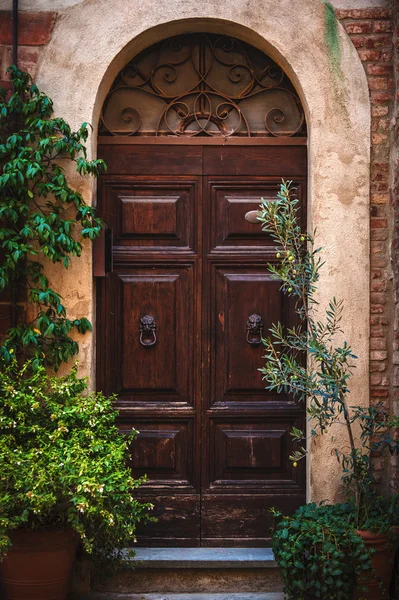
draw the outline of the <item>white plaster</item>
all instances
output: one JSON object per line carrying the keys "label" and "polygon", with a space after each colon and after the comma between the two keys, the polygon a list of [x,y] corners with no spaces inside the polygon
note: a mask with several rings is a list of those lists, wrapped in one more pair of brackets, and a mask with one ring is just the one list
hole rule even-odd
{"label": "white plaster", "polygon": [[[204,30],[230,33],[258,47],[269,54],[286,69],[296,86],[306,109],[309,128],[309,228],[318,227],[317,242],[323,246],[326,263],[320,280],[319,301],[324,307],[333,296],[345,300],[345,313],[342,325],[347,339],[359,357],[352,384],[351,403],[364,405],[369,403],[369,179],[370,109],[367,79],[356,51],[340,24],[339,31],[342,53],[339,74],[332,69],[324,37],[325,11],[320,0],[233,0],[223,3],[218,0],[140,0],[88,0],[68,9],[57,22],[51,42],[44,49],[38,73],[38,83],[54,100],[56,112],[77,126],[84,120],[96,124],[104,97],[118,71],[137,53],[160,39],[182,32]],[[334,501],[340,473],[328,439],[320,439],[310,458],[309,498]],[[78,275],[87,314],[93,313],[93,286],[91,276],[91,255],[88,250],[68,276],[63,277],[64,297],[71,307],[77,306],[73,291]],[[90,373],[94,344],[86,337],[83,355],[83,365]],[[84,192],[88,202],[93,198],[92,182],[86,180]],[[339,429],[336,436],[338,445],[346,445],[345,430]],[[95,155],[96,142],[93,136],[91,154]]]}
{"label": "white plaster", "polygon": [[[19,10],[24,11],[40,12],[43,11],[61,11],[81,3],[85,0],[19,0]],[[331,4],[336,8],[351,9],[358,9],[374,7],[390,7],[391,3],[391,0],[331,0]],[[0,9],[5,10],[11,10],[12,6],[12,0],[0,0]]]}

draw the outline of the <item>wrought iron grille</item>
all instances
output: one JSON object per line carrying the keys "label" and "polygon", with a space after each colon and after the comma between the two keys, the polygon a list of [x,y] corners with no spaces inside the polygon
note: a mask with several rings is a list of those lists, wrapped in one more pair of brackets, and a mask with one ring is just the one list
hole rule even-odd
{"label": "wrought iron grille", "polygon": [[155,45],[135,57],[118,75],[104,102],[100,124],[100,135],[157,136],[258,136],[263,137],[306,136],[306,125],[304,113],[299,97],[286,74],[270,57],[251,46],[234,38],[202,33],[173,37]]}

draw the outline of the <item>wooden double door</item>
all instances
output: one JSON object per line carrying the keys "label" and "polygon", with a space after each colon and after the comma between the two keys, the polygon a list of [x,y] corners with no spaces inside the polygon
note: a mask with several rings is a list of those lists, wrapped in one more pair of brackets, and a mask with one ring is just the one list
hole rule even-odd
{"label": "wooden double door", "polygon": [[267,263],[276,260],[275,246],[270,237],[245,219],[246,212],[257,209],[261,198],[273,201],[282,177],[293,180],[303,211],[306,203],[306,146],[298,145],[111,144],[109,140],[99,146],[99,155],[108,163],[108,173],[100,180],[99,211],[107,226],[113,230],[112,253],[113,271],[98,281],[97,306],[97,388],[117,395],[121,432],[135,427],[140,432],[131,449],[134,474],[149,477],[138,493],[155,505],[154,514],[159,520],[138,531],[138,544],[157,546],[264,546],[270,538],[270,509],[273,505],[288,513],[305,501],[305,474],[303,464],[294,470],[288,458],[292,450],[289,432],[292,426],[303,427],[304,411],[287,396],[265,391],[260,372],[263,353],[259,338],[277,321],[292,325],[295,309],[268,272]]}

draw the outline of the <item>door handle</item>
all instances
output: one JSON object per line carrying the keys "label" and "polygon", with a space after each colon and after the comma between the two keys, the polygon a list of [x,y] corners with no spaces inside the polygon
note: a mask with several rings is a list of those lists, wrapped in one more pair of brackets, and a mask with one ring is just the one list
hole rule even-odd
{"label": "door handle", "polygon": [[246,329],[247,329],[246,338],[248,344],[256,346],[261,344],[262,342],[264,324],[261,316],[257,314],[253,314],[248,317]]}
{"label": "door handle", "polygon": [[140,335],[139,340],[141,345],[145,347],[149,347],[154,345],[157,341],[156,330],[156,322],[154,318],[150,315],[146,315],[140,318]]}

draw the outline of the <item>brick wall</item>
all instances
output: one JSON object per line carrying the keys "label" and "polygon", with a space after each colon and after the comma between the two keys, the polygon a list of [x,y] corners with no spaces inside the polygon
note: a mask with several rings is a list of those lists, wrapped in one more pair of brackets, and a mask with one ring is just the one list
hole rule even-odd
{"label": "brick wall", "polygon": [[[394,217],[393,248],[392,252],[394,268],[394,299],[395,305],[394,324],[393,369],[392,408],[396,414],[399,414],[399,0],[395,0],[394,5],[393,26],[394,24],[394,63],[395,67],[394,72],[396,95],[395,93],[392,139],[392,168],[393,172],[392,176],[393,190],[392,196]],[[392,458],[391,485],[394,489],[399,491],[399,457],[397,456]]]}
{"label": "brick wall", "polygon": [[[336,10],[336,14],[342,23],[357,50],[366,72],[370,91],[372,124],[371,167],[371,205],[370,210],[371,242],[371,280],[370,299],[371,303],[370,378],[371,402],[383,401],[388,411],[393,409],[394,388],[399,384],[399,372],[394,378],[392,368],[394,349],[399,351],[399,329],[394,333],[398,340],[394,340],[393,322],[394,318],[394,294],[393,266],[391,262],[391,241],[393,237],[393,207],[391,190],[394,171],[392,140],[392,126],[395,103],[395,77],[397,77],[393,38],[395,25],[393,10],[384,8],[371,8],[352,10]],[[377,457],[374,466],[377,476],[381,476],[382,471],[390,467]],[[394,467],[391,471],[391,485],[397,484]],[[399,274],[399,255],[396,263]]]}

